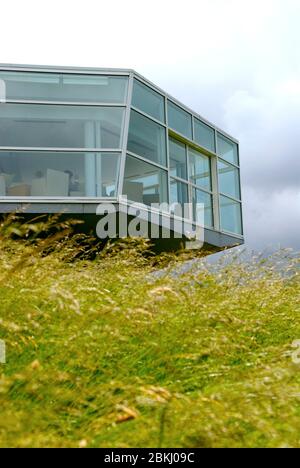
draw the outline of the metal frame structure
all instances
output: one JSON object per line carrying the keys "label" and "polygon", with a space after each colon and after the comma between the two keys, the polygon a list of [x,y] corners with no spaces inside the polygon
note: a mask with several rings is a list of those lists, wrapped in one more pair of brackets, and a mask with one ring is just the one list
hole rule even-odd
{"label": "metal frame structure", "polygon": [[[92,197],[77,198],[63,197],[0,197],[0,213],[11,211],[25,204],[30,204],[30,212],[57,212],[65,208],[67,212],[78,213],[95,213],[96,206],[102,202],[110,202],[119,203],[123,188],[126,158],[127,154],[167,172],[168,188],[168,196],[170,196],[170,186],[171,178],[187,185],[190,199],[193,188],[200,189],[197,185],[191,182],[189,177],[185,180],[175,176],[170,176],[169,153],[169,136],[173,137],[186,145],[186,152],[190,147],[210,157],[211,165],[212,190],[199,189],[208,193],[212,196],[213,227],[204,228],[212,242],[223,246],[243,243],[243,233],[239,234],[223,230],[220,221],[220,197],[222,196],[242,206],[242,198],[238,199],[223,193],[219,192],[218,171],[218,162],[222,161],[228,165],[240,171],[239,142],[234,138],[165,92],[141,75],[130,69],[117,69],[43,66],[23,65],[0,64],[0,71],[11,72],[33,72],[58,74],[97,75],[123,76],[128,77],[127,93],[126,100],[121,103],[44,101],[30,100],[6,100],[5,103],[75,106],[122,107],[124,111],[122,130],[122,146],[118,148],[48,148],[8,147],[0,146],[0,155],[2,151],[25,152],[39,152],[106,153],[111,152],[121,154],[117,189],[117,196],[112,198]],[[167,166],[146,159],[139,155],[127,150],[131,110],[158,124],[165,129],[166,143]],[[137,80],[160,95],[164,100],[165,121],[162,122],[132,105],[132,100],[134,80]],[[173,103],[179,108],[191,115],[192,129],[192,135],[191,139],[168,126],[168,102]],[[195,141],[195,118],[213,130],[214,134],[215,151],[204,147]],[[232,163],[222,159],[218,150],[218,134],[228,139],[237,145],[238,164]],[[241,223],[243,223],[241,213]]]}

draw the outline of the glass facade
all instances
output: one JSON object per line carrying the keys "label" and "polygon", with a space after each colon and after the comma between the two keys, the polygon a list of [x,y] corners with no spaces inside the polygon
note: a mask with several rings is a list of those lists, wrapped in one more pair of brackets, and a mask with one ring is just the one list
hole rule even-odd
{"label": "glass facade", "polygon": [[128,138],[128,143],[127,150],[156,163],[166,166],[166,135],[165,128],[162,126],[135,111],[131,111]]}
{"label": "glass facade", "polygon": [[189,219],[210,229],[242,237],[242,214],[238,144],[213,126],[201,120],[200,116],[176,103],[162,91],[130,71],[105,71],[45,70],[23,69],[17,70],[0,68],[0,84],[6,98],[0,102],[0,199],[15,199],[72,198],[80,200],[86,198],[116,198],[123,193],[130,200],[148,205],[164,203],[184,205],[190,203]]}
{"label": "glass facade", "polygon": [[217,136],[218,155],[228,162],[238,165],[239,164],[238,157],[238,148],[236,143],[230,140],[222,135],[218,133]]}
{"label": "glass facade", "polygon": [[113,107],[48,105],[30,104],[1,104],[0,109],[0,145],[13,147],[64,148],[101,148],[120,149],[122,145],[121,134],[124,112],[122,108]]}
{"label": "glass facade", "polygon": [[159,94],[152,89],[135,79],[134,78],[132,101],[132,105],[152,117],[162,122],[165,122],[165,107],[164,100],[163,96]]}
{"label": "glass facade", "polygon": [[200,224],[208,227],[213,227],[213,216],[212,199],[212,195],[206,192],[197,189],[193,189],[193,195],[192,199],[193,207],[193,220]]}
{"label": "glass facade", "polygon": [[164,203],[168,202],[167,187],[167,171],[163,170],[159,168],[129,155],[127,155],[125,169],[123,192],[129,200],[147,205]]}
{"label": "glass facade", "polygon": [[213,152],[217,151],[216,150],[215,145],[215,132],[212,128],[195,118],[194,121],[194,126],[195,140],[197,143]]}
{"label": "glass facade", "polygon": [[116,153],[106,153],[38,152],[0,152],[1,184],[0,196],[65,197],[84,197],[88,196],[111,197],[116,196],[116,191],[119,174],[120,155]]}
{"label": "glass facade", "polygon": [[169,138],[169,155],[170,175],[178,177],[187,180],[187,167],[186,146],[173,138]]}
{"label": "glass facade", "polygon": [[223,161],[219,160],[218,163],[219,187],[219,191],[223,194],[233,197],[240,200],[240,188],[239,173],[238,169],[234,166]]}
{"label": "glass facade", "polygon": [[6,85],[6,97],[10,100],[19,100],[61,102],[112,103],[125,103],[128,83],[128,78],[120,76],[105,76],[93,75],[65,74],[29,72],[12,72],[0,71],[0,79],[4,81]]}
{"label": "glass facade", "polygon": [[168,101],[168,124],[170,128],[183,135],[189,139],[192,139],[192,116],[187,112],[181,108],[170,101]]}
{"label": "glass facade", "polygon": [[229,198],[224,196],[220,196],[220,211],[221,225],[221,229],[225,231],[242,235],[242,223],[241,208],[241,204]]}
{"label": "glass facade", "polygon": [[188,184],[184,183],[181,182],[175,179],[171,178],[170,185],[170,205],[174,204],[174,209],[172,206],[171,209],[175,214],[178,214],[178,209],[176,205],[178,205],[180,208],[182,215],[184,212],[184,204],[188,204],[189,200],[188,188]]}
{"label": "glass facade", "polygon": [[189,148],[189,165],[190,179],[194,184],[207,190],[212,190],[211,175],[211,162],[209,157],[205,155],[198,151]]}
{"label": "glass facade", "polygon": [[[200,225],[203,221],[205,227],[213,227],[214,223],[212,203],[212,174],[210,158],[201,152],[194,149],[189,144],[185,144],[171,137],[169,140],[169,147],[170,187],[170,203],[179,203],[183,207],[184,204],[190,203],[193,207],[190,211],[193,215],[192,219]],[[197,205],[203,204],[202,208]],[[188,182],[184,183],[182,179]]]}

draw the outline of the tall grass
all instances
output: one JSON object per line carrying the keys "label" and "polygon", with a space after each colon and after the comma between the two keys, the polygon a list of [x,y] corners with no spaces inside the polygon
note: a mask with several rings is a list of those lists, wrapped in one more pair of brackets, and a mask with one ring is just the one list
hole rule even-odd
{"label": "tall grass", "polygon": [[[182,257],[150,255],[147,241],[130,240],[107,246],[102,253],[85,237],[72,235],[72,227],[68,224],[56,228],[58,221],[55,217],[47,224],[21,225],[11,218],[2,224],[0,235],[0,339],[5,340],[7,351],[7,364],[0,364],[0,447],[299,447],[300,395],[300,367],[292,362],[292,342],[300,337],[300,310],[299,257],[281,262],[256,259],[251,264],[235,261],[214,268],[199,266],[200,259],[187,273],[173,274]],[[42,238],[38,235],[45,229],[52,232]],[[88,255],[91,248],[95,250],[93,261]],[[154,274],[160,268],[160,275]]]}

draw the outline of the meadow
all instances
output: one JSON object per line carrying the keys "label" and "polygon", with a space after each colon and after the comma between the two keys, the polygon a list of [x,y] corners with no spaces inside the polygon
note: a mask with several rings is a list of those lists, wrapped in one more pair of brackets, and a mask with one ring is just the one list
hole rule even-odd
{"label": "meadow", "polygon": [[292,343],[300,337],[300,301],[299,256],[291,257],[280,251],[272,259],[254,258],[250,263],[231,260],[212,269],[199,257],[185,273],[179,270],[188,255],[154,255],[148,241],[134,239],[109,245],[101,252],[89,244],[89,240],[73,234],[68,223],[56,229],[54,219],[50,235],[40,237],[40,232],[49,228],[41,222],[24,226],[11,218],[2,223],[0,230],[0,339],[6,343],[6,364],[0,364],[0,447],[300,447],[300,369]]}

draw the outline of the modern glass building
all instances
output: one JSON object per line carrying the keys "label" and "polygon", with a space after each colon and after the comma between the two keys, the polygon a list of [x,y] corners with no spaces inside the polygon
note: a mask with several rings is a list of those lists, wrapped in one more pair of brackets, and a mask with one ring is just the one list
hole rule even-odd
{"label": "modern glass building", "polygon": [[[126,194],[129,201],[137,202],[149,207],[155,203],[190,203],[191,208],[186,215],[193,224],[204,223],[204,236],[206,245],[218,249],[243,243],[242,210],[240,180],[239,149],[237,141],[132,70],[0,65],[0,213],[7,213],[25,206],[28,214],[65,212],[72,216],[94,217],[99,203],[111,202],[118,206]],[[197,202],[204,204],[204,215],[198,220]],[[175,216],[171,209],[165,216]]]}

